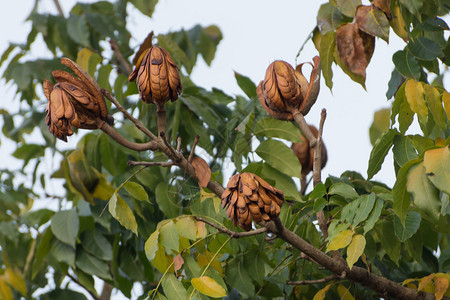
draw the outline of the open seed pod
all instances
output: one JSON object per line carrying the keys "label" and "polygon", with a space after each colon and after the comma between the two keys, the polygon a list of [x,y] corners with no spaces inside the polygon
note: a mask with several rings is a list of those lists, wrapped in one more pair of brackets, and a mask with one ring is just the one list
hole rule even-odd
{"label": "open seed pod", "polygon": [[232,220],[235,225],[239,225],[243,229],[247,231],[251,230],[251,225],[252,219],[256,222],[269,221],[279,216],[281,206],[284,201],[284,196],[282,191],[273,187],[260,177],[252,173],[246,172],[241,174],[237,174],[231,177],[225,190],[222,195],[222,208],[227,207],[227,216]]}
{"label": "open seed pod", "polygon": [[128,80],[133,81],[135,78],[138,87],[141,99],[147,103],[154,103],[160,110],[168,100],[175,101],[182,90],[182,86],[177,66],[167,51],[161,47],[153,46],[148,49],[140,64],[136,65],[135,69],[130,75]]}
{"label": "open seed pod", "polygon": [[73,134],[72,126],[77,128],[86,129],[98,129],[106,121],[110,122],[111,117],[107,115],[107,108],[103,97],[100,92],[100,88],[93,78],[78,65],[74,62],[66,58],[62,58],[61,63],[71,68],[79,77],[73,75],[64,71],[58,70],[51,72],[58,84],[54,85],[49,81],[45,79],[43,85],[44,93],[48,100],[46,111],[46,123],[51,133],[59,139],[67,142],[67,137]]}
{"label": "open seed pod", "polygon": [[[304,177],[313,170],[314,156],[314,149],[310,147],[310,145],[308,141],[305,137],[300,135],[302,142],[291,144],[291,148],[294,152],[302,166],[302,177]],[[324,168],[327,162],[327,151],[324,143],[322,143],[321,152],[321,168]],[[317,139],[318,136],[318,130],[314,125],[309,125],[310,130]]]}
{"label": "open seed pod", "polygon": [[317,56],[312,59],[314,63],[309,82],[307,80],[302,73],[303,64],[298,65],[296,69],[286,62],[278,60],[269,65],[266,71],[265,79],[258,84],[257,93],[262,106],[272,117],[283,120],[291,120],[296,114],[301,113],[305,116],[316,101],[320,88],[320,58]]}

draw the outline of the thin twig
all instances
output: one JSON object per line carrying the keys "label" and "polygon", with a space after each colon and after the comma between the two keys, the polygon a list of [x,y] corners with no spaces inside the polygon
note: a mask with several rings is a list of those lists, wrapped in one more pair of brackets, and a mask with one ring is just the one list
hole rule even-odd
{"label": "thin twig", "polygon": [[140,165],[145,166],[157,166],[166,167],[170,167],[175,165],[174,162],[154,162],[136,161],[128,161],[128,165],[131,166],[136,166]]}
{"label": "thin twig", "polygon": [[177,140],[177,149],[176,149],[179,154],[180,152],[181,148],[181,144],[182,140],[181,137],[178,137]]}
{"label": "thin twig", "polygon": [[101,92],[109,101],[110,101],[123,113],[125,117],[135,124],[136,127],[153,140],[157,140],[157,136],[155,135],[149,130],[138,120],[131,115],[117,100],[113,97],[109,91],[103,88],[102,87]]}
{"label": "thin twig", "polygon": [[65,18],[64,13],[61,6],[59,2],[59,0],[53,0],[53,1],[55,5],[59,15],[64,18],[64,16]]}
{"label": "thin twig", "polygon": [[101,130],[107,134],[118,143],[123,146],[129,149],[139,151],[143,151],[150,150],[154,151],[158,149],[158,146],[156,141],[152,141],[145,143],[135,143],[128,140],[123,137],[119,132],[115,130],[115,128],[111,126],[107,123],[105,122],[104,121],[100,127]]}
{"label": "thin twig", "polygon": [[177,161],[179,161],[180,160],[179,155],[173,147],[169,143],[166,136],[164,131],[163,131],[159,133],[159,134],[163,141],[165,145],[169,150],[173,156],[173,157],[178,158]]}
{"label": "thin twig", "polygon": [[337,275],[333,274],[324,278],[314,280],[310,280],[292,281],[287,281],[287,284],[290,285],[310,285],[324,283],[331,281],[335,279],[338,279]]}
{"label": "thin twig", "polygon": [[94,293],[87,288],[76,278],[70,274],[69,273],[65,276],[67,276],[75,283],[87,291],[94,299],[95,300],[100,300],[100,298]]}
{"label": "thin twig", "polygon": [[112,49],[119,63],[120,63],[127,73],[128,74],[130,74],[133,70],[132,66],[128,63],[128,61],[124,58],[116,41],[112,39],[109,40],[109,41]]}
{"label": "thin twig", "polygon": [[317,139],[316,138],[309,127],[304,118],[303,114],[299,113],[294,116],[294,119],[300,128],[302,132],[306,138],[309,142],[310,143],[310,147],[313,148],[315,147],[317,143]]}
{"label": "thin twig", "polygon": [[256,235],[267,232],[267,228],[266,227],[262,227],[258,229],[252,231],[246,232],[235,232],[204,219],[200,217],[195,216],[194,218],[198,221],[204,222],[204,223],[209,225],[217,229],[221,232],[226,234],[234,238],[237,238],[251,236]]}
{"label": "thin twig", "polygon": [[191,151],[188,158],[188,162],[191,163],[195,150],[196,146],[199,141],[200,136],[197,134],[195,137],[191,150]]}

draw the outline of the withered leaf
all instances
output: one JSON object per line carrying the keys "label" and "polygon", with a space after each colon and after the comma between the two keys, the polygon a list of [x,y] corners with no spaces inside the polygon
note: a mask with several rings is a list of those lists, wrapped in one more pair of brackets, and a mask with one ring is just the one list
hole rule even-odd
{"label": "withered leaf", "polygon": [[174,267],[174,271],[176,272],[181,269],[182,265],[184,264],[184,260],[181,255],[181,253],[179,254],[173,258]]}
{"label": "withered leaf", "polygon": [[208,165],[205,160],[199,157],[194,157],[191,163],[195,170],[195,173],[198,179],[198,183],[201,188],[202,188],[206,187],[211,177],[211,171]]}
{"label": "withered leaf", "polygon": [[390,0],[374,0],[371,4],[385,13],[387,18],[390,20],[392,19],[392,16],[390,8]]}
{"label": "withered leaf", "polygon": [[374,50],[375,42],[374,37],[367,34],[361,31],[356,23],[351,24],[349,23],[337,29],[336,34],[336,43],[338,54],[340,59],[349,69],[353,73],[365,78],[366,73],[366,69]]}
{"label": "withered leaf", "polygon": [[377,8],[373,6],[362,6],[358,6],[355,17],[356,22],[361,30],[373,36],[379,37],[388,42],[390,25],[385,13]]}

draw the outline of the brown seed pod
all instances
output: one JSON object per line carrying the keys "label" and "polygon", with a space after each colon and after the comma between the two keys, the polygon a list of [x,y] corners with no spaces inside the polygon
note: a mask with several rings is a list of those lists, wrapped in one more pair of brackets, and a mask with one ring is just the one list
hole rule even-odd
{"label": "brown seed pod", "polygon": [[[301,171],[303,177],[307,176],[309,172],[313,171],[314,155],[314,149],[310,147],[310,145],[308,141],[305,137],[300,135],[302,142],[291,144],[291,148],[294,152],[302,166],[302,173]],[[327,151],[324,143],[322,143],[321,152],[321,168],[324,168],[327,162]],[[311,131],[315,137],[318,137],[318,129],[312,125],[308,125]]]}
{"label": "brown seed pod", "polygon": [[305,116],[316,101],[320,87],[320,58],[317,56],[313,58],[314,62],[309,83],[302,73],[303,64],[298,65],[296,69],[286,62],[278,60],[269,65],[266,71],[265,78],[257,87],[257,92],[260,102],[263,107],[272,117],[283,120],[291,120],[296,114],[301,113]]}
{"label": "brown seed pod", "polygon": [[44,93],[48,99],[46,121],[49,131],[58,138],[67,142],[67,137],[73,134],[72,126],[77,128],[86,129],[99,129],[104,122],[110,122],[111,117],[107,115],[106,105],[98,84],[90,75],[74,62],[67,58],[62,58],[61,63],[71,68],[78,77],[64,71],[58,70],[51,72],[58,84],[53,86],[48,80],[44,80],[43,85]]}
{"label": "brown seed pod", "polygon": [[168,100],[175,101],[182,90],[182,86],[177,66],[167,51],[161,47],[153,46],[148,49],[142,61],[129,76],[129,80],[132,81],[135,79],[138,87],[141,99],[147,103],[154,103],[160,110]]}
{"label": "brown seed pod", "polygon": [[255,222],[269,221],[279,215],[281,207],[284,201],[284,196],[282,191],[275,188],[258,176],[252,173],[245,172],[241,174],[237,174],[231,177],[225,190],[222,195],[222,206],[224,209],[227,205],[227,216],[232,220],[234,224],[239,226],[247,231],[251,230],[251,223],[252,217]]}

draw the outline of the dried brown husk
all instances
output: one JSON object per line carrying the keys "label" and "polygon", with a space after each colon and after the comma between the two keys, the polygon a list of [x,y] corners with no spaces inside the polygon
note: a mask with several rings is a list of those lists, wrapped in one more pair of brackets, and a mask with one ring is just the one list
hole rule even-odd
{"label": "dried brown husk", "polygon": [[251,223],[252,219],[256,222],[269,221],[278,217],[284,200],[284,196],[282,191],[273,187],[260,177],[252,173],[246,172],[241,174],[237,174],[231,177],[225,190],[222,195],[222,208],[227,207],[227,216],[232,220],[235,225],[238,225],[248,232],[252,228]]}
{"label": "dried brown husk", "polygon": [[139,91],[141,99],[145,102],[154,104],[161,109],[168,100],[175,101],[182,90],[182,86],[177,66],[167,51],[160,47],[154,46],[148,49],[141,63],[129,77],[131,81],[135,78]]}
{"label": "dried brown husk", "polygon": [[[314,156],[314,149],[310,147],[310,145],[308,141],[305,137],[301,135],[300,137],[302,141],[298,143],[293,143],[290,148],[293,150],[299,161],[302,166],[302,173],[301,171],[303,177],[309,174],[313,170]],[[324,143],[322,141],[321,154],[321,168],[324,168],[327,162],[327,151]],[[318,136],[318,130],[314,125],[309,125],[310,130],[317,139]]]}
{"label": "dried brown husk", "polygon": [[279,60],[275,61],[267,68],[264,80],[260,82],[257,88],[257,92],[260,102],[263,107],[272,117],[283,120],[291,120],[296,114],[301,113],[305,116],[316,101],[320,88],[320,58],[317,56],[312,59],[314,63],[309,82],[302,73],[302,68],[303,64],[298,65],[296,69],[286,62]]}

